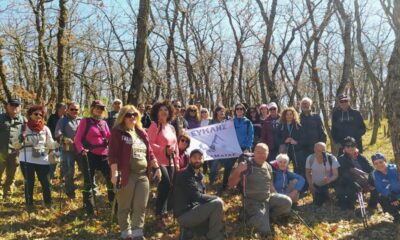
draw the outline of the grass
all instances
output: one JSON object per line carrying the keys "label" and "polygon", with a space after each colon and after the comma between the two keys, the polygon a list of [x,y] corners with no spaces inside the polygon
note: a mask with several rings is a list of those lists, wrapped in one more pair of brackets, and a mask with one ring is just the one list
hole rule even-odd
{"label": "grass", "polygon": [[[111,224],[110,218],[111,212],[107,204],[104,186],[101,182],[101,177],[96,181],[100,182],[102,196],[98,196],[99,215],[92,219],[86,217],[82,208],[82,198],[77,190],[77,199],[72,201],[68,200],[65,195],[59,196],[59,184],[57,179],[53,181],[53,210],[49,210],[42,206],[42,198],[39,184],[36,180],[34,197],[37,208],[35,212],[28,215],[24,208],[23,185],[22,175],[18,171],[12,197],[7,201],[0,201],[0,239],[118,239],[119,233],[119,228],[115,221]],[[311,206],[312,197],[309,195],[299,201],[299,214],[319,237],[324,240],[333,239],[400,239],[400,227],[391,223],[391,217],[380,210],[370,216],[368,229],[364,229],[360,218],[356,217],[353,212],[342,211],[333,204],[329,203],[318,209]],[[239,214],[241,210],[241,197],[233,191],[222,195],[225,202],[225,211],[226,231],[228,239],[263,239],[249,228],[245,228],[239,218]],[[292,216],[287,223],[273,223],[273,228],[275,235],[273,239],[277,240],[308,239],[314,239],[312,234],[296,216]],[[171,216],[168,220],[170,226],[165,229],[158,229],[153,213],[154,205],[154,200],[151,196],[147,211],[145,231],[147,239],[176,239],[179,234],[179,228]],[[384,153],[389,159],[393,159],[390,140],[384,137],[382,126],[388,122],[383,122],[379,132],[377,144],[371,146],[365,145],[365,154],[368,158],[377,151]],[[372,126],[368,125],[369,129],[363,139],[363,143],[369,143]],[[217,190],[214,186],[209,191],[212,195]],[[152,192],[156,191],[153,186]],[[78,180],[79,185],[83,184]]]}

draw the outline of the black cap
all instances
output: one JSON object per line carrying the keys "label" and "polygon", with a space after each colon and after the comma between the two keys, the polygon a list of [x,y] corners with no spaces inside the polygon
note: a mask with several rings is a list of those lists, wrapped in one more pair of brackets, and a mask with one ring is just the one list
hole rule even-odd
{"label": "black cap", "polygon": [[341,101],[347,101],[351,99],[345,94],[341,94],[338,96],[338,100]]}
{"label": "black cap", "polygon": [[348,137],[344,138],[344,146],[351,146],[355,147],[357,145],[356,141],[353,137],[347,136]]}
{"label": "black cap", "polygon": [[195,154],[201,154],[199,155],[203,156],[203,152],[199,149],[196,149],[192,150],[190,154],[190,158]]}
{"label": "black cap", "polygon": [[8,102],[9,105],[18,105],[18,107],[21,103],[19,99],[15,98],[11,98]]}

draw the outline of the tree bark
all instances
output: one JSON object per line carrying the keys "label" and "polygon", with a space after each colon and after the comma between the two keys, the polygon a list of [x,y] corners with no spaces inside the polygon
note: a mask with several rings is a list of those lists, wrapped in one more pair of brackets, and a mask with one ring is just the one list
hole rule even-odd
{"label": "tree bark", "polygon": [[65,55],[65,47],[67,44],[67,40],[64,35],[67,19],[68,21],[68,10],[66,4],[68,0],[59,0],[59,9],[60,7],[59,20],[57,38],[57,74],[56,78],[57,86],[57,100],[58,102],[62,102],[64,101],[65,91],[65,73],[64,69]]}

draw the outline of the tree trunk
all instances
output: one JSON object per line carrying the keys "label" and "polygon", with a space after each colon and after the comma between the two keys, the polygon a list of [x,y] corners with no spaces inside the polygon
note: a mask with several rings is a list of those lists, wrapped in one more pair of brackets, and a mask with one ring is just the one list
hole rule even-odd
{"label": "tree trunk", "polygon": [[142,98],[143,89],[144,81],[144,76],[146,56],[147,43],[148,31],[148,20],[150,12],[150,0],[140,0],[139,7],[139,11],[137,19],[137,38],[136,43],[134,69],[133,69],[131,86],[129,92],[128,99],[128,103],[138,105]]}
{"label": "tree trunk", "polygon": [[59,14],[59,23],[57,37],[57,74],[56,78],[57,84],[57,92],[58,90],[57,101],[59,102],[63,102],[64,100],[65,85],[64,70],[65,47],[67,44],[67,40],[64,35],[66,24],[68,17],[68,10],[66,4],[68,0],[59,0],[60,13]]}

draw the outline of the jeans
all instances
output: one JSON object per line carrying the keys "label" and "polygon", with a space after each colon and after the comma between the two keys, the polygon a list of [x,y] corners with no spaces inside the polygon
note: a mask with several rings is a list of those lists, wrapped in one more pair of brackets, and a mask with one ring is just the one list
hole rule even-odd
{"label": "jeans", "polygon": [[25,182],[25,196],[26,206],[33,206],[33,192],[35,181],[35,173],[38,178],[42,188],[43,199],[45,204],[51,204],[51,199],[50,184],[49,177],[50,165],[45,165],[35,164],[27,162],[20,162],[20,164],[23,175]]}

